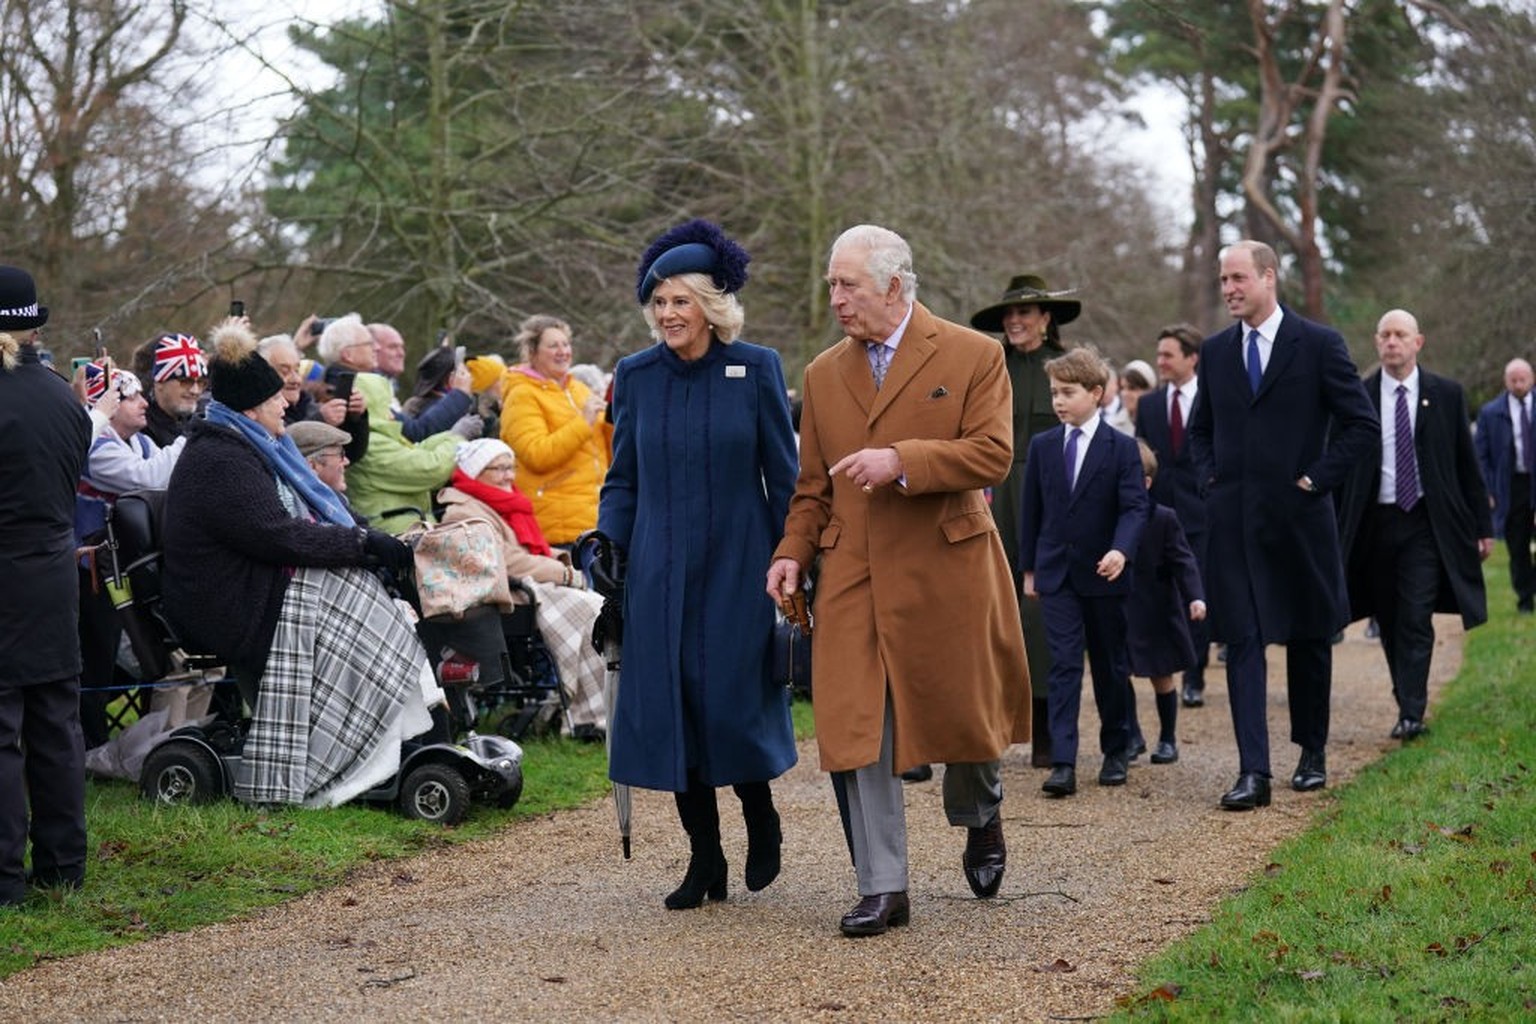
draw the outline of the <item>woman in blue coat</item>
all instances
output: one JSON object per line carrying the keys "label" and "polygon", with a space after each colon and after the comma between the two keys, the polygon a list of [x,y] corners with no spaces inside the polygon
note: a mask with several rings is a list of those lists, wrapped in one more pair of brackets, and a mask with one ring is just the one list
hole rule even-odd
{"label": "woman in blue coat", "polygon": [[710,222],[695,220],[668,231],[649,247],[639,266],[637,297],[659,344],[621,360],[614,371],[614,458],[600,495],[599,526],[627,559],[622,664],[618,699],[611,713],[610,776],[614,782],[675,792],[679,816],[690,840],[691,859],[683,882],[664,902],[672,910],[726,898],[726,864],[721,845],[716,786],[732,785],[741,800],[749,841],[745,878],[749,890],[763,889],[778,875],[782,834],[768,784],[797,760],[786,689],[772,682],[769,650],[775,611],[759,582],[781,533],[798,466],[785,383],[776,352],[737,340],[744,318],[736,293],[745,282],[748,255]]}

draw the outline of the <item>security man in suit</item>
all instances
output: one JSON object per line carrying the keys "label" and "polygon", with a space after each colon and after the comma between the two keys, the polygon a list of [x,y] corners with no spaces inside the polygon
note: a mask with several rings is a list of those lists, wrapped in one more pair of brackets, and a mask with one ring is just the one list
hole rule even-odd
{"label": "security man in suit", "polygon": [[1475,444],[1478,460],[1492,499],[1493,536],[1505,539],[1509,555],[1509,574],[1520,614],[1531,614],[1536,608],[1536,569],[1532,560],[1533,510],[1536,504],[1536,445],[1531,426],[1535,417],[1532,367],[1525,359],[1515,358],[1506,365],[1504,379],[1506,391],[1483,406],[1478,415]]}
{"label": "security man in suit", "polygon": [[1418,354],[1425,342],[1414,316],[1397,308],[1381,316],[1374,338],[1381,366],[1364,384],[1381,417],[1381,458],[1362,460],[1336,496],[1352,619],[1375,615],[1400,715],[1391,735],[1408,742],[1424,733],[1429,669],[1435,636],[1432,618],[1434,611],[1459,612],[1468,630],[1486,621],[1486,599],[1480,563],[1492,552],[1492,523],[1486,489],[1474,450],[1466,401],[1460,384],[1419,367]]}
{"label": "security man in suit", "polygon": [[1199,396],[1191,416],[1187,440],[1208,498],[1209,552],[1207,588],[1215,639],[1228,644],[1227,679],[1239,756],[1239,779],[1221,799],[1223,809],[1247,811],[1271,800],[1265,644],[1285,643],[1292,740],[1303,750],[1291,786],[1303,792],[1326,786],[1325,748],[1328,732],[1333,635],[1348,622],[1348,605],[1333,505],[1327,498],[1380,441],[1378,420],[1341,335],[1278,305],[1278,258],[1268,245],[1247,239],[1224,249],[1219,260],[1223,299],[1237,323],[1201,343]]}
{"label": "security man in suit", "polygon": [[1015,591],[984,489],[1002,480],[1011,463],[1011,392],[1001,347],[989,337],[936,317],[918,302],[910,248],[899,235],[882,227],[864,224],[846,230],[832,247],[827,276],[832,306],[847,336],[810,363],[804,375],[800,471],[781,540],[767,573],[767,592],[780,602],[818,559],[813,654],[815,730],[823,769],[840,774],[846,789],[859,901],[840,921],[845,936],[875,935],[910,917],[904,796],[897,773],[920,763],[944,763],[943,800],[949,824],[968,829],[962,869],[973,892],[983,899],[997,894],[1006,864],[998,757],[1009,744],[1030,738],[1030,689]]}

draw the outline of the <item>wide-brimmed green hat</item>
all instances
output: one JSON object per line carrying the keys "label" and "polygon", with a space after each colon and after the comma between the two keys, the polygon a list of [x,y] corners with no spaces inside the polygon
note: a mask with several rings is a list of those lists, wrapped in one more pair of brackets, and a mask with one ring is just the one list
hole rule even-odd
{"label": "wide-brimmed green hat", "polygon": [[1081,301],[1067,297],[1077,294],[1075,289],[1052,291],[1041,277],[1027,274],[1012,277],[1000,301],[984,308],[973,315],[970,322],[974,329],[996,333],[1002,331],[1002,317],[1009,307],[1021,305],[1037,305],[1050,311],[1057,326],[1076,320],[1081,311]]}

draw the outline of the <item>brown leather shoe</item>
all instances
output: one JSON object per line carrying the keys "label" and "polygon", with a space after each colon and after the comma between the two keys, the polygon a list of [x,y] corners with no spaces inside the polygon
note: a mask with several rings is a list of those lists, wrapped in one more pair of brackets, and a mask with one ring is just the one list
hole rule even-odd
{"label": "brown leather shoe", "polygon": [[906,925],[910,918],[910,907],[907,892],[898,892],[863,896],[851,910],[842,917],[840,927],[843,934],[850,937],[872,936],[882,934],[890,927]]}
{"label": "brown leather shoe", "polygon": [[990,898],[998,892],[1006,868],[1006,847],[999,811],[988,825],[980,828],[968,828],[967,842],[962,861],[965,876],[972,890],[978,898]]}

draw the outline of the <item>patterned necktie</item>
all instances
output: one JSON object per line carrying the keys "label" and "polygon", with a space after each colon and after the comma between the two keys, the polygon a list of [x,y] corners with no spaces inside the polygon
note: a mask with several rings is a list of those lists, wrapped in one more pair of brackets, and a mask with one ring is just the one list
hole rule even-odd
{"label": "patterned necktie", "polygon": [[869,345],[872,374],[877,392],[882,386],[885,378],[890,356],[890,350],[884,342]]}
{"label": "patterned necktie", "polygon": [[1532,467],[1532,427],[1529,406],[1531,396],[1527,395],[1520,403],[1521,464],[1518,472],[1529,473]]}
{"label": "patterned necktie", "polygon": [[1180,452],[1183,446],[1184,438],[1184,423],[1182,414],[1179,389],[1175,388],[1171,392],[1172,398],[1169,421],[1171,449],[1176,454]]}
{"label": "patterned necktie", "polygon": [[1396,503],[1405,512],[1412,510],[1420,499],[1420,490],[1416,462],[1413,433],[1409,414],[1406,385],[1399,384],[1396,389],[1395,418],[1395,441]]}
{"label": "patterned necktie", "polygon": [[1078,444],[1083,432],[1080,428],[1073,428],[1065,448],[1065,459],[1066,481],[1068,485],[1069,493],[1075,486],[1075,480],[1077,469],[1077,460]]}
{"label": "patterned necktie", "polygon": [[1258,344],[1261,336],[1257,329],[1251,329],[1248,336],[1247,355],[1247,369],[1252,394],[1256,395],[1260,387],[1263,369],[1261,364]]}

